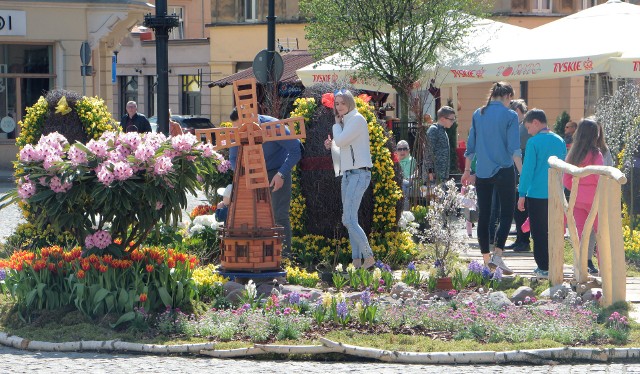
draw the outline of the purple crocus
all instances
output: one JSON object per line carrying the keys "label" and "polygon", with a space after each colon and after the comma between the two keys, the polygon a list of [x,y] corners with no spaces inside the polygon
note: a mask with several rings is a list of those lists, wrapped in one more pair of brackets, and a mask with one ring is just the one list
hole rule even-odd
{"label": "purple crocus", "polygon": [[407,270],[411,271],[415,271],[416,269],[415,263],[416,262],[412,261],[407,265]]}
{"label": "purple crocus", "polygon": [[481,274],[483,278],[488,279],[491,277],[491,272],[489,268],[485,266],[484,266]]}
{"label": "purple crocus", "polygon": [[501,268],[497,267],[493,275],[492,279],[499,282],[502,280],[503,276],[503,272]]}
{"label": "purple crocus", "polygon": [[364,307],[368,307],[371,303],[371,293],[367,290],[366,290],[361,293],[361,300]]}
{"label": "purple crocus", "polygon": [[289,301],[291,304],[296,305],[300,303],[300,295],[298,292],[294,291],[288,295]]}
{"label": "purple crocus", "polygon": [[440,268],[444,267],[444,261],[439,259],[437,259],[436,261],[435,259],[434,265],[436,268]]}
{"label": "purple crocus", "polygon": [[348,309],[347,305],[345,301],[342,301],[338,303],[336,307],[337,314],[339,318],[344,319],[346,318],[348,313]]}
{"label": "purple crocus", "polygon": [[0,281],[1,281],[5,280],[6,276],[6,272],[5,269],[0,268]]}
{"label": "purple crocus", "polygon": [[480,274],[482,273],[483,267],[480,263],[476,261],[471,261],[468,266],[468,270],[473,273]]}

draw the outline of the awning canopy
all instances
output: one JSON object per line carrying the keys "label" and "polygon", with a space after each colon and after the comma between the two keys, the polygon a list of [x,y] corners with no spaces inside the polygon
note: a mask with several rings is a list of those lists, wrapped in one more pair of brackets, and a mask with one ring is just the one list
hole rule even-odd
{"label": "awning canopy", "polygon": [[[616,0],[610,0],[606,3],[595,6],[562,18],[531,30],[487,19],[475,20],[470,33],[463,40],[463,48],[457,51],[440,51],[438,65],[426,71],[424,78],[434,78],[436,86],[444,86],[508,80],[524,81],[561,78],[607,72],[616,77],[640,78],[640,47],[632,41],[635,35],[640,35],[640,6]],[[339,64],[328,63],[336,59],[336,55],[298,70],[298,74],[305,86],[317,83],[345,80],[352,83],[358,88],[367,88],[372,82],[359,82],[355,77],[358,68],[350,63],[349,57],[343,57]],[[390,87],[373,82],[385,92],[393,92]]]}
{"label": "awning canopy", "polygon": [[[295,50],[283,55],[282,54],[283,64],[283,74],[280,80],[281,83],[296,83],[301,81],[295,71],[316,61],[309,52],[305,50]],[[253,69],[251,68],[246,69],[226,77],[209,83],[208,87],[224,87],[233,84],[234,81],[241,79],[254,78]]]}

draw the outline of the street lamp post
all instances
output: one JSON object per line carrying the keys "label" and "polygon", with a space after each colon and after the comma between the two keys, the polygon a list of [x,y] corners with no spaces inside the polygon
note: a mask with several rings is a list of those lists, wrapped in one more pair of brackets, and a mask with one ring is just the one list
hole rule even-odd
{"label": "street lamp post", "polygon": [[169,110],[168,87],[168,76],[169,72],[168,61],[168,35],[172,28],[180,26],[178,16],[174,15],[167,15],[167,0],[156,0],[156,16],[149,14],[145,15],[144,26],[148,27],[154,30],[156,38],[157,83],[157,108],[158,130],[168,136],[169,132],[169,122],[168,114]]}

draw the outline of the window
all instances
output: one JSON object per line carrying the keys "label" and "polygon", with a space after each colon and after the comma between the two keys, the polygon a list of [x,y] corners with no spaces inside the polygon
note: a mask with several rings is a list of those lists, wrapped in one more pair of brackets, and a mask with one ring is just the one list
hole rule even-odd
{"label": "window", "polygon": [[26,114],[26,108],[35,104],[41,95],[54,87],[53,60],[53,47],[49,45],[38,45],[8,44],[0,44],[0,123],[4,124],[0,130],[0,139],[15,139],[19,134],[19,127],[18,123]]}
{"label": "window", "polygon": [[245,7],[245,20],[248,21],[256,21],[258,20],[257,15],[257,0],[246,0],[244,1]]}
{"label": "window", "polygon": [[582,0],[582,9],[585,9],[598,5],[598,1],[596,0]]}
{"label": "window", "polygon": [[552,9],[552,0],[533,0],[533,5],[532,10],[533,12],[546,13],[550,13]]}
{"label": "window", "polygon": [[138,76],[120,76],[120,95],[121,101],[119,104],[121,117],[126,114],[126,103],[130,101],[138,102]]}
{"label": "window", "polygon": [[236,244],[236,258],[241,257],[248,257],[249,255],[249,244],[247,243],[246,245]]}
{"label": "window", "polygon": [[146,104],[145,109],[145,113],[147,117],[153,116],[157,114],[155,109],[157,104],[157,81],[156,76],[146,76],[145,97],[145,102]]}
{"label": "window", "polygon": [[263,243],[263,256],[266,257],[270,257],[274,255],[274,246],[273,242],[271,243]]}
{"label": "window", "polygon": [[185,38],[184,33],[184,8],[180,7],[169,7],[167,11],[167,15],[174,15],[178,16],[179,22],[179,26],[172,29],[169,35],[169,40],[180,40]]}
{"label": "window", "polygon": [[190,115],[201,115],[201,75],[182,75],[181,78],[182,83],[181,88],[182,103],[181,108],[181,114]]}

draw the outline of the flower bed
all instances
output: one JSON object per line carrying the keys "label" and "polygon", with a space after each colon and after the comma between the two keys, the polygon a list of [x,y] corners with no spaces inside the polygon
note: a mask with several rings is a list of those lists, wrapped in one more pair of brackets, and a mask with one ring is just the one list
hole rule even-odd
{"label": "flower bed", "polygon": [[113,313],[120,316],[121,322],[134,318],[134,307],[141,307],[148,311],[155,311],[170,307],[182,306],[197,298],[197,288],[191,275],[197,262],[195,257],[156,247],[128,250],[120,260],[109,254],[98,256],[93,254],[83,258],[80,246],[67,251],[57,246],[43,248],[39,252],[17,251],[7,260],[0,260],[0,269],[6,269],[6,286],[22,311],[27,314],[33,310],[45,309],[52,310],[71,305],[87,315],[92,316]]}

